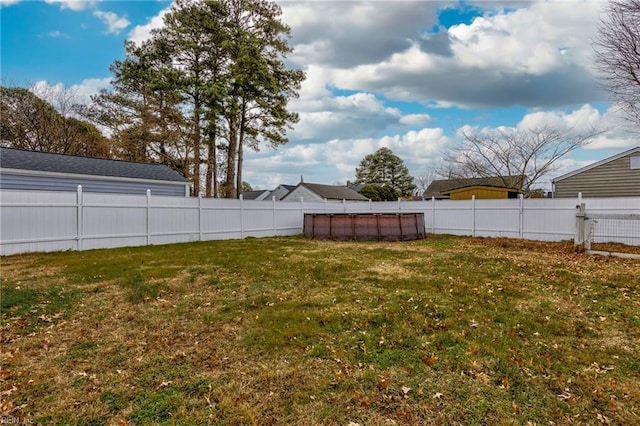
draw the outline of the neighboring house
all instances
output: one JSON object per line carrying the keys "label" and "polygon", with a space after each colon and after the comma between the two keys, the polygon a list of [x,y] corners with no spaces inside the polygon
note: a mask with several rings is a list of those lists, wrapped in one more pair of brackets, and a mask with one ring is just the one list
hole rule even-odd
{"label": "neighboring house", "polygon": [[290,192],[297,187],[294,185],[287,185],[281,184],[272,191],[269,197],[269,200],[270,198],[275,196],[276,200],[281,200]]}
{"label": "neighboring house", "polygon": [[333,201],[340,201],[344,200],[349,201],[369,201],[369,199],[345,186],[336,186],[301,182],[282,199],[282,201],[300,201],[301,197],[305,201],[322,201],[326,200]]}
{"label": "neighboring house", "polygon": [[271,191],[267,190],[253,190],[251,191],[245,191],[241,194],[243,199],[246,200],[254,200],[258,201],[263,200],[271,200],[270,193],[271,195]]}
{"label": "neighboring house", "polygon": [[554,196],[558,198],[577,197],[579,192],[585,197],[613,197],[640,196],[640,146],[634,148],[592,164],[556,178],[552,181],[554,189]]}
{"label": "neighboring house", "polygon": [[190,182],[167,165],[142,163],[67,155],[0,147],[0,189],[55,191],[75,191],[80,184],[84,192],[131,194],[146,194],[147,188],[155,195],[190,196]]}
{"label": "neighboring house", "polygon": [[273,197],[275,197],[276,201],[280,200],[297,186],[291,185],[280,185],[273,190],[260,190],[246,191],[242,193],[243,199],[248,200],[261,200],[272,201]]}
{"label": "neighboring house", "polygon": [[502,177],[474,178],[463,178],[444,180],[433,180],[423,195],[423,199],[430,199],[434,197],[437,199],[468,200],[475,196],[476,199],[498,199],[517,198],[522,191],[519,189],[522,185],[524,177],[518,176],[506,176]]}

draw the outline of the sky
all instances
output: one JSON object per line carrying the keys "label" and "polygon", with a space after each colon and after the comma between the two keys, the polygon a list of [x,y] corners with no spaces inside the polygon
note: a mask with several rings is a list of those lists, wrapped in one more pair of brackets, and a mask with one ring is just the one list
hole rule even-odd
{"label": "sky", "polygon": [[[272,189],[281,184],[295,185],[300,181],[328,184],[344,184],[355,179],[355,170],[362,158],[386,146],[402,159],[413,177],[425,175],[442,164],[442,157],[461,140],[463,132],[504,128],[534,128],[546,125],[562,130],[571,128],[577,131],[594,127],[608,130],[587,146],[558,161],[558,170],[544,177],[539,185],[549,190],[551,178],[639,145],[626,129],[615,107],[609,103],[607,93],[599,88],[592,60],[592,43],[606,1],[596,0],[501,1],[279,1],[283,21],[291,27],[293,52],[286,60],[288,65],[307,72],[299,96],[288,105],[301,119],[289,133],[289,143],[275,150],[265,147],[258,152],[246,152],[242,177],[256,189]],[[95,0],[0,0],[0,74],[3,86],[38,86],[45,94],[68,88],[84,99],[110,85],[109,65],[124,58],[124,41],[145,41],[152,29],[162,25],[162,16],[171,7],[171,1]]]}

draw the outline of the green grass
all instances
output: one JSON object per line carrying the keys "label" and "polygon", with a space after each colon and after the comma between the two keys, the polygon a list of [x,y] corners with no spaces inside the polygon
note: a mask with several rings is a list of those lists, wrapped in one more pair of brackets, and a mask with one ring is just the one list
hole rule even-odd
{"label": "green grass", "polygon": [[640,424],[640,265],[639,261],[592,257],[574,251],[570,244],[432,236],[422,241],[387,243],[311,241],[296,237],[241,240],[4,257],[2,261],[2,341],[0,379],[3,412],[41,424],[87,425],[112,424],[363,424]]}

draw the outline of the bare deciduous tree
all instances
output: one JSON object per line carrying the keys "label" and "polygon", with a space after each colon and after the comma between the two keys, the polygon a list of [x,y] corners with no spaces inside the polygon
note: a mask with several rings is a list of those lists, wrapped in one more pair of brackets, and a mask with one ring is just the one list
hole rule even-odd
{"label": "bare deciduous tree", "polygon": [[598,35],[594,42],[595,58],[595,65],[600,74],[601,85],[612,94],[612,99],[638,131],[640,126],[640,0],[611,0],[606,10],[606,16],[602,19],[598,28]]}
{"label": "bare deciduous tree", "polygon": [[602,132],[594,129],[584,132],[576,132],[572,130],[559,130],[546,127],[532,129],[502,128],[493,130],[463,131],[464,141],[445,156],[446,171],[439,172],[451,179],[478,178],[498,178],[504,186],[517,189],[527,194],[531,191],[531,187],[547,173],[554,170],[557,161],[568,153],[589,143],[591,139]]}
{"label": "bare deciduous tree", "polygon": [[423,173],[415,177],[414,182],[416,186],[416,195],[421,196],[423,195],[429,186],[433,181],[438,179],[440,175],[435,169],[426,169]]}

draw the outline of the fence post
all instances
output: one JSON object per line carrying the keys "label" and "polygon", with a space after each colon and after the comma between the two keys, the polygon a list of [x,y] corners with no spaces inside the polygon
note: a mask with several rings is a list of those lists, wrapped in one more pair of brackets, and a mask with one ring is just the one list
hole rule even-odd
{"label": "fence post", "polygon": [[200,192],[198,195],[198,225],[199,237],[199,241],[203,241],[203,237],[202,210],[202,195]]}
{"label": "fence post", "polygon": [[574,240],[574,246],[584,246],[585,240],[586,228],[585,224],[586,214],[585,203],[581,203],[576,206],[576,226]]}
{"label": "fence post", "polygon": [[472,237],[475,237],[476,225],[475,202],[476,198],[475,199],[475,195],[472,195]]}
{"label": "fence post", "polygon": [[150,238],[151,240],[150,231],[150,206],[151,190],[147,188],[146,195],[146,245],[150,245]]}
{"label": "fence post", "polygon": [[346,200],[344,199],[342,200],[343,208],[343,212],[346,213],[347,211],[346,204]]}
{"label": "fence post", "polygon": [[519,194],[519,238],[521,239],[523,238],[524,218],[523,219],[524,211],[524,196],[523,194]]}
{"label": "fence post", "polygon": [[432,204],[431,208],[432,218],[432,234],[435,234],[435,222],[436,214],[435,205],[436,207],[435,200],[435,196],[432,196],[432,200],[431,198]]}
{"label": "fence post", "polygon": [[83,202],[82,185],[78,185],[77,188],[77,194],[76,192],[77,197],[76,201],[77,211],[77,250],[80,251],[83,249],[82,239],[83,237]]}
{"label": "fence post", "polygon": [[398,197],[398,212],[401,213],[402,211],[401,197]]}
{"label": "fence post", "polygon": [[239,197],[240,209],[240,227],[241,239],[245,238],[244,237],[244,211],[243,200],[243,196],[241,193]]}
{"label": "fence post", "polygon": [[324,203],[324,213],[326,214],[328,210],[327,211],[328,207],[328,202],[327,198],[325,198],[323,199]]}

